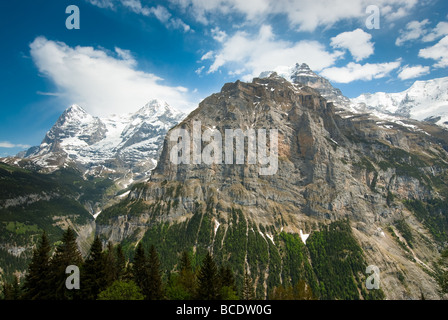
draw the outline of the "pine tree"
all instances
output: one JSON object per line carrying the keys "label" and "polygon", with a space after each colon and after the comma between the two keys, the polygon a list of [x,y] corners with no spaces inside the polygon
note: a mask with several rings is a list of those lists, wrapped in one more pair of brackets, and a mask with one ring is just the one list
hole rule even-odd
{"label": "pine tree", "polygon": [[76,290],[68,290],[65,283],[68,276],[65,272],[68,266],[73,265],[81,268],[83,261],[81,254],[79,251],[74,230],[69,227],[64,233],[62,237],[62,243],[56,249],[55,253],[50,262],[50,273],[48,278],[49,280],[50,293],[47,299],[54,300],[71,300],[78,296]]}
{"label": "pine tree", "polygon": [[146,299],[149,299],[150,292],[149,291],[149,273],[148,262],[146,256],[145,251],[141,242],[140,242],[137,247],[135,252],[133,265],[132,268],[132,272],[134,280],[137,285],[141,290]]}
{"label": "pine tree", "polygon": [[199,272],[198,279],[197,293],[196,295],[198,300],[217,300],[219,297],[219,285],[218,280],[219,280],[217,267],[210,253],[208,252],[202,263],[201,268]]}
{"label": "pine tree", "polygon": [[96,236],[91,246],[89,255],[83,266],[82,275],[83,281],[81,291],[83,298],[89,300],[96,300],[99,293],[105,289],[108,285],[107,280],[105,269],[105,258],[103,253],[102,246],[101,242],[98,236]]}
{"label": "pine tree", "polygon": [[28,269],[28,273],[26,274],[23,288],[24,292],[23,298],[26,300],[39,300],[46,299],[50,294],[50,290],[48,281],[48,277],[50,273],[50,254],[51,248],[46,232],[44,232],[39,243],[38,247],[34,250],[32,259]]}
{"label": "pine tree", "polygon": [[237,289],[234,275],[230,267],[228,265],[226,266],[221,266],[221,267],[219,271],[219,283],[220,287],[219,289],[220,295],[220,299],[223,300],[236,300],[237,298]]}
{"label": "pine tree", "polygon": [[187,295],[187,299],[193,299],[195,292],[195,283],[196,281],[195,274],[192,267],[190,257],[188,253],[184,251],[181,256],[180,263],[179,278],[179,282],[185,291]]}
{"label": "pine tree", "polygon": [[118,265],[116,261],[116,253],[113,246],[112,242],[108,242],[107,248],[105,252],[103,253],[104,257],[104,264],[107,286],[110,286],[114,281],[118,280],[118,268],[117,270]]}
{"label": "pine tree", "polygon": [[115,268],[116,272],[117,280],[121,280],[125,277],[126,269],[126,261],[121,243],[116,246],[115,253]]}
{"label": "pine tree", "polygon": [[160,268],[160,263],[158,254],[154,246],[151,246],[149,254],[148,268],[149,272],[149,287],[148,300],[158,300],[162,299],[163,295],[162,282],[162,278]]}
{"label": "pine tree", "polygon": [[6,300],[18,300],[21,298],[22,294],[18,278],[16,275],[12,284],[8,283],[4,283],[4,290],[3,292],[5,301]]}

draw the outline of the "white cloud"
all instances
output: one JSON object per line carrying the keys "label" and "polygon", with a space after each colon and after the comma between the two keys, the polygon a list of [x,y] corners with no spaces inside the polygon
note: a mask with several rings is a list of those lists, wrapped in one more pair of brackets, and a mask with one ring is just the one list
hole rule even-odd
{"label": "white cloud", "polygon": [[214,52],[213,51],[209,51],[201,57],[201,61],[205,60],[209,60],[213,58],[214,54]]}
{"label": "white cloud", "polygon": [[396,40],[395,44],[398,46],[404,45],[403,44],[408,41],[420,39],[427,33],[426,28],[426,27],[429,23],[429,19],[426,19],[420,22],[418,21],[412,21],[407,24],[405,30],[400,30],[400,35]]}
{"label": "white cloud", "polygon": [[373,64],[367,63],[363,65],[351,62],[345,67],[334,67],[323,69],[320,75],[332,81],[339,83],[349,83],[358,80],[369,81],[373,79],[377,79],[382,78],[386,76],[392,71],[400,67],[401,61],[394,61],[396,62],[381,63]]}
{"label": "white cloud", "polygon": [[404,80],[416,78],[430,73],[430,68],[427,66],[423,66],[419,65],[411,67],[410,68],[407,64],[406,66],[402,67],[398,75],[398,77],[402,80]]}
{"label": "white cloud", "polygon": [[205,67],[206,66],[203,66],[199,67],[199,68],[195,70],[195,73],[199,75],[201,74]]}
{"label": "white cloud", "polygon": [[448,36],[443,37],[438,43],[430,47],[426,48],[420,50],[418,55],[423,58],[436,60],[437,61],[434,67],[439,68],[441,68],[448,67]]}
{"label": "white cloud", "polygon": [[134,13],[141,14],[145,16],[149,16],[151,12],[151,11],[148,7],[144,7],[140,1],[141,0],[121,0],[121,3],[126,7],[133,11]]}
{"label": "white cloud", "polygon": [[428,19],[420,21],[412,21],[407,24],[405,30],[400,30],[400,36],[396,40],[396,45],[400,46],[409,41],[416,41],[431,42],[436,40],[444,36],[448,35],[448,22],[442,21],[438,23],[436,27],[432,29],[428,28],[428,26],[430,23]]}
{"label": "white cloud", "polygon": [[[178,6],[184,10],[190,12],[193,17],[200,23],[209,24],[214,16],[218,16],[236,14],[243,14],[246,21],[262,22],[270,16],[278,14],[285,16],[291,28],[296,28],[302,31],[313,31],[320,26],[329,27],[340,21],[348,19],[367,19],[365,11],[368,6],[372,4],[372,0],[293,0],[247,0],[243,1],[239,0],[170,0],[171,3]],[[391,21],[408,16],[413,8],[414,9],[418,2],[417,0],[378,0],[374,3],[381,9],[385,8],[384,12],[381,10],[381,17]]]}
{"label": "white cloud", "polygon": [[160,5],[156,6],[158,7],[152,7],[150,10],[156,17],[158,20],[164,23],[168,22],[172,15],[171,14],[166,8]]}
{"label": "white cloud", "polygon": [[86,0],[93,5],[97,6],[101,8],[108,8],[113,9],[114,7],[114,5],[113,0]]}
{"label": "white cloud", "polygon": [[80,105],[90,112],[96,115],[104,115],[134,111],[146,104],[150,100],[155,98],[167,101],[171,105],[182,110],[189,110],[193,105],[187,101],[185,95],[188,89],[181,87],[174,87],[163,84],[163,79],[153,74],[140,71],[135,68],[137,64],[129,51],[115,48],[115,56],[102,50],[79,46],[72,48],[61,42],[50,41],[43,37],[37,37],[30,45],[32,58],[41,73],[50,79],[57,87],[60,95],[61,103],[70,104],[75,103]]}
{"label": "white cloud", "polygon": [[211,30],[211,31],[213,39],[215,39],[217,41],[222,43],[227,37],[227,33],[224,31],[220,30],[220,28],[218,27],[216,27]]}
{"label": "white cloud", "polygon": [[426,35],[423,39],[424,42],[430,42],[435,40],[446,35],[448,35],[448,22],[439,22],[435,28]]}
{"label": "white cloud", "polygon": [[143,6],[140,0],[120,0],[122,5],[126,7],[135,13],[140,14],[144,16],[149,16],[153,15],[163,24],[168,28],[176,29],[180,29],[186,32],[191,31],[191,27],[179,18],[175,17],[174,18],[167,8],[161,5],[157,5],[156,7],[149,7]]}
{"label": "white cloud", "polygon": [[24,144],[14,144],[7,141],[0,141],[0,148],[21,148],[26,149],[31,147],[30,145]]}
{"label": "white cloud", "polygon": [[268,70],[273,70],[280,66],[291,66],[298,62],[305,62],[314,70],[318,71],[326,67],[333,65],[336,59],[341,56],[340,52],[330,53],[326,51],[324,46],[316,41],[311,41],[303,40],[296,43],[277,39],[269,25],[263,25],[257,35],[250,35],[243,31],[239,31],[225,39],[220,50],[216,50],[214,55],[207,54],[207,57],[213,59],[213,63],[209,68],[208,73],[213,73],[225,66],[231,75],[239,74],[243,75],[242,79],[247,81],[257,76],[262,72]]}
{"label": "white cloud", "polygon": [[374,44],[370,41],[372,36],[361,29],[357,29],[350,32],[344,32],[340,34],[335,37],[331,38],[331,47],[345,49],[349,50],[351,54],[357,62],[369,57],[374,53]]}

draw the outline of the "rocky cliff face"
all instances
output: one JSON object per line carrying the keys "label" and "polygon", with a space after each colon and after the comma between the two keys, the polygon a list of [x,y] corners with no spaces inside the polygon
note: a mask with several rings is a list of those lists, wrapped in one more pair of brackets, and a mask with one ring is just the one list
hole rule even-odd
{"label": "rocky cliff face", "polygon": [[[176,252],[191,246],[196,251],[211,248],[223,263],[230,262],[240,274],[248,267],[257,285],[257,291],[262,297],[272,285],[290,282],[295,278],[288,256],[288,235],[311,235],[300,250],[309,260],[314,271],[303,271],[319,292],[328,292],[318,286],[324,277],[318,268],[319,263],[316,245],[318,238],[331,233],[333,223],[349,220],[350,232],[362,250],[366,264],[378,266],[381,272],[381,286],[388,299],[420,298],[422,291],[427,298],[438,298],[437,284],[430,273],[441,249],[446,243],[446,209],[448,157],[448,133],[439,127],[416,122],[397,124],[378,119],[369,114],[335,113],[335,108],[316,90],[300,83],[292,83],[273,73],[269,78],[254,79],[252,83],[239,82],[226,84],[221,91],[208,97],[185,119],[167,134],[159,161],[148,183],[135,186],[123,202],[101,214],[97,220],[97,231],[105,239],[135,243],[140,240],[156,244],[168,259],[175,260]],[[262,175],[259,170],[267,164],[251,163],[247,158],[248,144],[246,139],[244,164],[219,162],[207,164],[202,161],[195,162],[194,148],[181,154],[191,162],[176,164],[172,162],[173,147],[179,146],[176,128],[195,136],[193,132],[212,135],[225,146],[225,129],[255,130],[264,129],[269,133],[278,130],[278,167],[274,174]],[[274,146],[267,135],[268,152]],[[307,261],[302,261],[299,267],[308,270]],[[236,153],[242,146],[233,145],[231,149]],[[438,203],[438,209],[430,208],[429,203]],[[357,279],[362,267],[352,275]],[[169,249],[163,246],[173,240]],[[205,150],[207,141],[198,150]],[[227,156],[223,147],[222,160]],[[363,281],[359,280],[358,284],[361,291]],[[192,138],[190,144],[199,143]],[[117,234],[116,230],[128,230]]]}

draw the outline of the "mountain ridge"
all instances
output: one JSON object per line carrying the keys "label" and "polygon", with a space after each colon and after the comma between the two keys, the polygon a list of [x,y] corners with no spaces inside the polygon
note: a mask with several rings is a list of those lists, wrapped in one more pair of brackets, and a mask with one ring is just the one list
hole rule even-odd
{"label": "mountain ridge", "polygon": [[[420,130],[401,125],[382,126],[368,114],[345,115],[338,112],[333,103],[329,103],[314,88],[290,82],[274,73],[266,78],[257,78],[248,83],[239,81],[225,84],[220,91],[203,100],[197,108],[167,134],[159,161],[148,182],[136,185],[122,202],[102,212],[97,219],[97,233],[104,241],[123,242],[132,247],[141,242],[148,246],[153,244],[166,259],[165,268],[170,269],[181,251],[186,250],[201,253],[211,249],[221,264],[230,264],[237,272],[237,279],[242,279],[245,268],[249,268],[260,297],[264,297],[275,284],[291,285],[291,279],[297,279],[296,266],[289,265],[291,255],[299,255],[311,260],[311,265],[299,264],[299,272],[323,298],[329,293],[324,289],[319,289],[319,284],[325,277],[319,270],[320,261],[316,249],[318,238],[333,229],[333,236],[346,238],[347,243],[356,243],[362,248],[363,262],[381,269],[382,288],[388,299],[417,299],[422,292],[430,299],[438,297],[436,280],[421,270],[440,255],[439,250],[447,240],[445,218],[430,209],[431,200],[445,208],[448,194],[443,178],[448,172],[447,151],[448,137],[440,127],[416,122],[416,127],[426,125],[442,137],[440,141]],[[169,137],[178,129],[192,132],[195,123],[200,121],[202,134],[208,130],[224,133],[226,129],[278,129],[278,172],[270,176],[259,176],[260,164],[238,164],[172,163],[170,154],[179,139]],[[363,286],[363,280],[355,275],[359,273],[342,264],[339,268],[348,268],[346,275],[352,272],[363,298],[370,296]],[[403,241],[403,226],[408,226],[413,237]],[[332,245],[329,237],[323,244],[329,250]],[[347,249],[334,249],[336,257]],[[419,212],[415,211],[420,205],[429,208]],[[432,225],[427,224],[432,219],[442,219]],[[305,244],[300,234],[309,235]],[[192,150],[182,151],[193,157]]]}

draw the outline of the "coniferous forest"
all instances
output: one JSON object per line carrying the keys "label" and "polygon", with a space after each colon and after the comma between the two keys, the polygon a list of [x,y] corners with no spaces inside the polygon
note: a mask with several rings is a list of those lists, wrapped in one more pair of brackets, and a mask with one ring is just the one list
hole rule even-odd
{"label": "coniferous forest", "polygon": [[[234,274],[230,266],[218,266],[210,253],[206,254],[199,266],[193,267],[191,254],[185,251],[180,255],[176,269],[170,272],[162,272],[159,254],[153,245],[147,252],[141,243],[137,246],[132,260],[126,259],[121,244],[114,246],[109,242],[104,250],[100,239],[96,237],[91,246],[89,255],[83,259],[76,243],[76,234],[70,227],[63,235],[60,242],[53,253],[47,234],[43,233],[28,268],[28,272],[20,284],[17,277],[11,282],[4,283],[0,297],[5,300],[162,300],[254,300],[256,296],[252,278],[245,273],[243,285],[237,288]],[[295,286],[285,287],[281,286],[273,288],[270,298],[274,300],[316,300],[310,287],[303,281],[298,281]],[[67,265],[79,267],[79,288],[67,284],[72,282],[71,273],[66,270]]]}
{"label": "coniferous forest", "polygon": [[[147,253],[141,243],[137,246],[132,261],[127,260],[120,244],[113,246],[110,242],[104,250],[100,239],[96,237],[91,246],[89,255],[83,259],[76,243],[76,234],[70,227],[63,235],[59,244],[53,253],[46,233],[43,233],[37,248],[33,251],[33,256],[26,275],[20,284],[16,276],[13,282],[5,283],[2,289],[1,298],[5,300],[188,300],[255,300],[255,291],[251,278],[245,275],[243,287],[237,288],[234,273],[229,266],[218,266],[209,252],[197,268],[193,268],[191,254],[185,251],[180,255],[176,270],[166,273],[162,273],[159,255],[153,245]],[[302,281],[295,286],[286,288],[281,286],[273,290],[271,299],[303,299],[308,300],[315,299],[309,286]],[[80,273],[80,283],[79,288],[68,288],[67,282],[70,282],[71,273],[66,271],[66,266],[78,266]]]}
{"label": "coniferous forest", "polygon": [[[319,299],[356,300],[362,298],[357,294],[361,290],[363,299],[384,299],[382,290],[366,290],[361,284],[365,280],[351,270],[361,270],[365,267],[360,249],[349,235],[346,223],[338,221],[312,236],[307,243],[310,258],[314,265],[310,265],[303,253],[304,247],[293,235],[282,233],[279,237],[285,244],[284,249],[288,254],[281,267],[282,271],[278,276],[284,278],[282,281],[271,281],[265,296],[261,295],[249,267],[241,273],[236,272],[232,264],[223,262],[207,250],[199,256],[192,250],[184,250],[177,255],[177,261],[172,268],[163,268],[163,258],[154,245],[140,242],[130,254],[119,244],[103,243],[98,236],[93,240],[87,257],[81,255],[76,239],[76,232],[70,227],[64,232],[61,239],[53,249],[47,234],[43,232],[24,277],[5,282],[1,289],[1,298],[7,300],[261,300],[315,300]],[[339,260],[340,252],[344,252],[345,259]],[[349,251],[351,258],[346,258]],[[75,277],[77,271],[79,278]]]}

